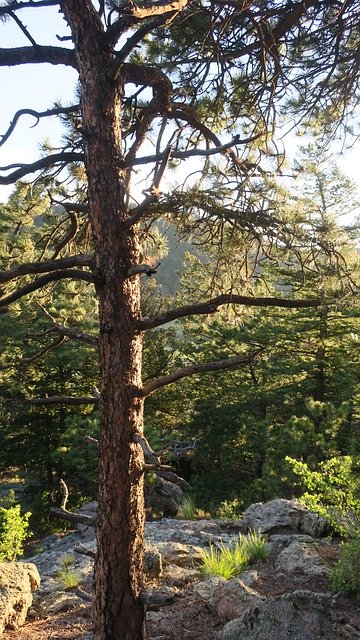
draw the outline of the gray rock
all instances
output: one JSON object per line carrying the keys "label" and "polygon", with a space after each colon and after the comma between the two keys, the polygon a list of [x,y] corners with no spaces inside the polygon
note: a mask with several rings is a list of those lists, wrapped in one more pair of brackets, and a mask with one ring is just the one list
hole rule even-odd
{"label": "gray rock", "polygon": [[218,576],[212,576],[207,579],[194,585],[194,591],[197,596],[201,598],[208,603],[211,597],[212,600],[214,592],[220,584],[226,582],[225,578]]}
{"label": "gray rock", "polygon": [[158,477],[155,483],[150,485],[145,485],[145,505],[148,512],[152,515],[168,517],[175,517],[185,496],[184,491],[178,486],[162,478]]}
{"label": "gray rock", "polygon": [[175,542],[160,542],[155,545],[162,558],[163,563],[175,564],[182,567],[192,567],[201,560],[203,548],[198,546],[182,544],[183,543]]}
{"label": "gray rock", "polygon": [[16,629],[24,624],[29,610],[32,604],[33,594],[39,587],[40,583],[40,577],[38,572],[36,566],[31,563],[14,562],[12,563],[2,563],[0,567],[0,636],[6,628],[12,629]]}
{"label": "gray rock", "polygon": [[309,535],[312,537],[320,537],[326,535],[328,528],[326,520],[319,515],[309,511],[297,500],[276,499],[266,503],[255,503],[245,510],[243,520],[244,526],[249,530],[255,530],[264,533],[275,532],[284,529],[301,532]]}
{"label": "gray rock", "polygon": [[158,577],[162,575],[162,559],[160,554],[157,550],[153,549],[145,549],[144,556],[144,570],[148,577],[153,578]]}
{"label": "gray rock", "polygon": [[286,594],[260,603],[246,612],[241,618],[233,620],[227,624],[219,634],[219,640],[332,640],[341,640],[346,637],[343,633],[343,627],[339,625],[334,625],[331,620],[332,594],[320,593],[304,590],[299,590],[290,594]]}
{"label": "gray rock", "polygon": [[267,548],[270,556],[277,556],[283,549],[291,544],[295,539],[300,543],[313,543],[313,537],[304,534],[290,533],[284,533],[282,534],[278,534],[270,535],[268,538]]}
{"label": "gray rock", "polygon": [[220,616],[227,620],[238,618],[244,614],[249,608],[258,606],[263,602],[264,598],[259,595],[256,591],[248,587],[238,578],[234,578],[219,583],[210,594],[208,601],[208,605]]}
{"label": "gray rock", "polygon": [[276,560],[275,565],[276,572],[291,574],[301,574],[310,577],[330,577],[330,568],[325,565],[322,561],[317,550],[318,548],[315,542],[310,538],[311,542],[304,542],[294,539],[286,548],[281,551]]}
{"label": "gray rock", "polygon": [[168,580],[175,586],[181,586],[185,584],[190,580],[197,576],[198,576],[198,570],[193,568],[184,567],[180,567],[174,564],[166,564],[161,575],[165,578],[164,579]]}
{"label": "gray rock", "polygon": [[250,569],[241,573],[241,577],[240,575],[241,580],[246,586],[251,588],[258,583],[259,579],[259,572],[254,569]]}

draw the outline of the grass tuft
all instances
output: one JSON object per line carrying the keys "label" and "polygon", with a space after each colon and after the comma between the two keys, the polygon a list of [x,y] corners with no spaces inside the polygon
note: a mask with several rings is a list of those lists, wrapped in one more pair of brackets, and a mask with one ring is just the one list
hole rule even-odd
{"label": "grass tuft", "polygon": [[229,546],[223,545],[216,547],[210,545],[210,549],[202,552],[201,557],[201,570],[206,575],[217,575],[229,579],[238,575],[248,567],[250,563],[256,560],[265,560],[267,556],[267,543],[265,538],[258,532],[250,532],[247,536],[240,534],[234,546]]}

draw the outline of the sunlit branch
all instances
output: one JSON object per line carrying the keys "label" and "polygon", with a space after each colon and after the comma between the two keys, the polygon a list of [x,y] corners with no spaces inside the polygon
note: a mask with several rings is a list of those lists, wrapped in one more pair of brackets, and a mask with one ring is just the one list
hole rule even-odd
{"label": "sunlit branch", "polygon": [[63,258],[36,263],[26,263],[18,265],[9,270],[0,272],[0,283],[8,282],[21,276],[26,275],[50,272],[70,268],[74,266],[90,266],[92,262],[93,256],[90,254],[78,254],[80,255],[70,256]]}
{"label": "sunlit branch", "polygon": [[84,154],[77,152],[63,152],[46,156],[30,164],[16,164],[0,167],[0,171],[7,171],[15,167],[19,168],[6,176],[0,176],[0,185],[7,185],[12,184],[25,176],[33,173],[37,171],[46,169],[60,163],[66,165],[72,162],[79,162],[84,160]]}
{"label": "sunlit branch", "polygon": [[296,300],[288,298],[264,297],[258,298],[229,294],[224,294],[203,303],[197,303],[170,310],[154,318],[146,318],[139,322],[139,328],[143,330],[151,329],[168,323],[177,319],[194,315],[204,315],[217,312],[222,305],[233,304],[248,306],[269,307],[294,308],[292,309],[317,307],[322,304],[321,299],[308,299]]}
{"label": "sunlit branch", "polygon": [[26,295],[45,286],[51,282],[54,282],[63,279],[70,279],[81,280],[92,283],[94,282],[94,276],[89,272],[83,271],[79,269],[65,269],[52,273],[48,273],[23,286],[18,288],[15,292],[4,296],[0,299],[0,307],[5,307]]}
{"label": "sunlit branch", "polygon": [[1,136],[0,147],[8,140],[15,128],[21,116],[25,115],[29,115],[33,116],[37,121],[31,128],[35,127],[38,123],[41,118],[45,117],[49,117],[55,115],[63,114],[75,112],[79,109],[78,105],[74,105],[69,107],[55,107],[42,112],[38,112],[34,110],[30,109],[22,109],[16,112],[12,121],[6,133]]}
{"label": "sunlit branch", "polygon": [[[164,23],[174,15],[187,6],[189,0],[174,0],[174,2],[159,2],[140,7],[134,3],[130,2],[122,8],[120,18],[110,25],[107,31],[107,35],[108,41],[115,45],[120,36],[127,30],[143,19],[155,18],[151,23],[150,30],[154,29]],[[147,24],[143,32],[142,37],[149,32],[149,28]],[[139,40],[138,37],[134,37],[133,48]],[[123,48],[128,48],[126,43]],[[158,21],[156,18],[163,18]]]}
{"label": "sunlit branch", "polygon": [[259,350],[250,354],[235,356],[227,359],[210,362],[194,364],[180,369],[158,379],[151,381],[142,387],[142,395],[145,397],[157,390],[174,382],[185,377],[199,373],[202,373],[229,369],[244,364],[248,364],[254,361],[255,358],[258,357],[261,352]]}
{"label": "sunlit branch", "polygon": [[60,482],[60,486],[62,494],[62,500],[60,508],[52,508],[51,511],[53,514],[58,516],[68,521],[75,523],[79,523],[91,527],[95,527],[96,523],[96,517],[89,516],[85,514],[78,514],[68,511],[66,507],[69,495],[68,489],[66,483],[61,478]]}

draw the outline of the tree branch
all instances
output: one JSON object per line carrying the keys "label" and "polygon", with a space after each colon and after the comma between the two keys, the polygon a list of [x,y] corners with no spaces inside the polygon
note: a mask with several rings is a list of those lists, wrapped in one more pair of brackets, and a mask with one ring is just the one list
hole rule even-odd
{"label": "tree branch", "polygon": [[48,331],[56,332],[63,336],[69,337],[69,338],[92,345],[98,347],[98,337],[88,334],[66,327],[55,320],[51,314],[49,314],[47,310],[38,303],[36,304],[46,318],[51,322],[51,326]]}
{"label": "tree branch", "polygon": [[64,335],[58,337],[55,341],[50,344],[47,345],[42,349],[34,355],[30,357],[26,357],[22,358],[22,362],[26,362],[26,363],[35,361],[45,355],[50,351],[58,346],[64,341],[65,337]]}
{"label": "tree branch", "polygon": [[99,403],[99,398],[94,396],[73,397],[69,396],[49,396],[51,397],[37,398],[25,398],[27,403],[39,406],[44,405],[52,405],[61,404],[69,406],[80,406],[86,404],[91,404],[95,405]]}
{"label": "tree branch", "polygon": [[25,64],[29,64],[48,63],[54,65],[60,65],[70,66],[76,69],[77,67],[75,55],[75,51],[66,48],[50,46],[45,46],[37,45],[37,46],[13,48],[0,48],[0,66],[17,66]]}
{"label": "tree branch", "polygon": [[248,364],[254,361],[254,360],[262,352],[258,350],[254,352],[246,355],[235,356],[224,360],[195,364],[185,367],[163,377],[149,382],[142,389],[142,396],[145,397],[157,390],[178,380],[191,375],[198,373],[210,372],[219,370],[223,370],[235,367],[242,364]]}
{"label": "tree branch", "polygon": [[14,20],[21,30],[25,36],[31,43],[34,47],[38,46],[36,42],[29,32],[25,26],[18,17],[11,9],[8,13],[8,15]]}
{"label": "tree branch", "polygon": [[7,271],[0,272],[0,283],[8,282],[21,276],[25,275],[49,272],[70,268],[74,266],[91,266],[93,256],[90,254],[78,254],[80,255],[71,256],[63,258],[36,263],[26,263],[18,265]]}
{"label": "tree branch", "polygon": [[[187,151],[180,151],[172,150],[170,157],[172,159],[186,159],[197,156],[204,157],[208,157],[213,155],[225,153],[227,151],[232,147],[239,144],[247,144],[259,138],[260,134],[258,134],[241,140],[240,136],[235,136],[230,142],[208,149],[191,149]],[[121,165],[124,167],[146,164],[150,162],[157,162],[162,160],[166,152],[166,149],[163,153],[157,154],[137,158],[128,163],[126,161]]]}
{"label": "tree branch", "polygon": [[71,162],[79,162],[84,160],[84,154],[77,152],[63,152],[46,156],[30,164],[16,164],[0,167],[0,171],[6,171],[18,166],[18,169],[6,176],[0,176],[0,185],[8,185],[13,183],[27,175],[39,170],[46,169],[52,166],[60,163],[67,164]]}
{"label": "tree branch", "polygon": [[228,304],[235,304],[247,306],[268,307],[293,308],[292,309],[317,307],[322,303],[320,299],[311,299],[295,300],[288,298],[267,297],[259,298],[229,294],[224,294],[203,303],[197,303],[192,305],[188,305],[167,311],[159,316],[152,318],[146,318],[138,323],[139,329],[146,330],[154,328],[168,323],[177,319],[194,315],[205,315],[217,312],[220,306]]}
{"label": "tree branch", "polygon": [[47,274],[36,279],[32,282],[20,287],[14,292],[0,298],[0,307],[5,307],[24,296],[52,282],[64,279],[71,279],[82,280],[87,282],[94,283],[94,278],[91,273],[77,269],[65,269],[53,273]]}
{"label": "tree branch", "polygon": [[33,116],[37,121],[31,128],[35,127],[38,123],[40,119],[44,117],[48,117],[61,114],[72,113],[80,108],[78,105],[68,107],[55,107],[42,112],[38,112],[34,110],[30,109],[22,109],[16,112],[12,121],[6,133],[1,136],[1,140],[0,145],[1,146],[6,142],[11,135],[17,124],[21,116],[25,115],[29,115]]}
{"label": "tree branch", "polygon": [[132,277],[132,276],[144,274],[148,276],[149,277],[157,273],[157,271],[161,264],[161,262],[158,262],[153,265],[147,264],[142,264],[134,266],[128,269],[127,273],[128,277]]}
{"label": "tree branch", "polygon": [[21,10],[25,8],[32,8],[48,6],[56,6],[59,4],[59,0],[40,0],[36,1],[32,0],[22,1],[14,0],[5,5],[0,7],[0,16],[5,15],[12,11]]}

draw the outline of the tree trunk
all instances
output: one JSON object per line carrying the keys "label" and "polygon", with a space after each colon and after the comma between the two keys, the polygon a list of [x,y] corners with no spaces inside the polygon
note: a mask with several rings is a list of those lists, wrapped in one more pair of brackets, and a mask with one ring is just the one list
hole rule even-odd
{"label": "tree trunk", "polygon": [[135,327],[140,315],[140,293],[139,276],[129,278],[126,271],[140,261],[135,230],[127,231],[124,222],[126,216],[124,178],[121,168],[121,118],[122,82],[110,80],[110,71],[114,62],[111,48],[104,44],[104,34],[100,19],[90,2],[65,0],[62,6],[73,33],[81,84],[82,125],[85,142],[85,165],[87,174],[90,215],[95,247],[95,260],[94,271],[99,304],[100,330],[99,342],[101,377],[100,417],[101,421],[97,540],[98,551],[95,566],[94,632],[96,640],[142,640],[145,636],[143,606],[138,602],[142,583],[144,515],[143,494],[143,454],[141,448],[132,441],[134,431],[142,432],[143,406],[139,391],[141,387],[141,337]]}

